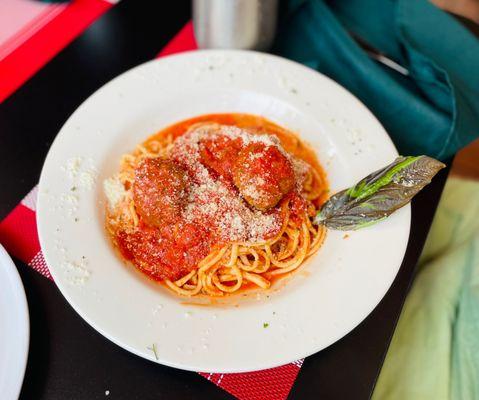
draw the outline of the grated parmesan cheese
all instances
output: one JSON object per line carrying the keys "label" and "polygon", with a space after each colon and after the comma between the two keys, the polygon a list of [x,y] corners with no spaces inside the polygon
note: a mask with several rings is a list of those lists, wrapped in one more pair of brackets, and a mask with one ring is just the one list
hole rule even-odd
{"label": "grated parmesan cheese", "polygon": [[114,209],[119,202],[125,197],[126,193],[124,186],[121,182],[118,175],[119,174],[107,179],[103,182],[104,192],[107,198],[110,209]]}
{"label": "grated parmesan cheese", "polygon": [[82,157],[73,157],[69,159],[68,159],[65,165],[63,168],[70,179],[74,179],[78,175],[83,159]]}
{"label": "grated parmesan cheese", "polygon": [[86,171],[82,171],[79,175],[78,180],[78,185],[88,190],[92,189],[94,186],[96,179],[97,176],[96,171],[90,170]]}
{"label": "grated parmesan cheese", "polygon": [[68,159],[64,167],[62,167],[70,181],[77,186],[85,189],[89,190],[93,188],[98,174],[96,169],[93,164],[93,160],[87,158],[86,160],[82,157],[73,157]]}

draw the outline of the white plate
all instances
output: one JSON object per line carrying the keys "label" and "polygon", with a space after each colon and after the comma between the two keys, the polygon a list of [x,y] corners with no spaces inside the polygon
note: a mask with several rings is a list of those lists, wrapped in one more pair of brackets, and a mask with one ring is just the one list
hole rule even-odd
{"label": "white plate", "polygon": [[1,398],[7,400],[13,400],[18,398],[22,385],[27,361],[29,344],[29,319],[28,308],[24,290],[19,274],[14,264],[5,249],[0,244],[0,388]]}
{"label": "white plate", "polygon": [[374,309],[391,285],[401,264],[409,235],[410,209],[406,207],[379,225],[353,233],[345,240],[342,232],[329,232],[324,244],[305,269],[281,290],[265,297],[242,302],[238,307],[197,307],[185,304],[165,289],[146,280],[131,268],[125,267],[115,254],[104,231],[104,201],[102,181],[117,171],[121,154],[129,151],[151,134],[177,121],[206,113],[239,112],[259,114],[297,132],[316,149],[334,191],[345,188],[364,176],[392,161],[397,153],[385,131],[374,117],[356,98],[331,80],[301,65],[275,56],[243,51],[198,51],[168,57],[146,63],[123,74],[100,89],[83,103],[63,126],[50,150],[41,175],[37,216],[41,245],[58,287],[75,310],[100,333],[122,347],[140,356],[167,365],[189,370],[215,372],[243,372],[278,366],[312,354],[335,342],[354,328]]}

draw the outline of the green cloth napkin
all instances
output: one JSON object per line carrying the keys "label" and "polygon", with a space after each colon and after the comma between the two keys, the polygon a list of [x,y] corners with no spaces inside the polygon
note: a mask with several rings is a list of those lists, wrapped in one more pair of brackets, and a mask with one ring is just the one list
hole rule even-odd
{"label": "green cloth napkin", "polygon": [[373,400],[475,400],[479,399],[479,182],[450,178],[447,183],[424,250],[417,275],[407,299],[373,395]]}
{"label": "green cloth napkin", "polygon": [[[364,102],[384,125],[401,153],[407,155],[426,154],[439,159],[447,159],[479,135],[479,41],[454,18],[425,0],[332,0],[328,2],[320,0],[291,0],[282,2],[278,34],[272,52],[308,65],[327,75],[347,88]],[[405,76],[371,59],[353,40],[350,33],[361,38],[375,48],[409,70],[410,76]]]}
{"label": "green cloth napkin", "polygon": [[[279,30],[273,52],[314,68],[343,85],[363,101],[384,125],[402,155],[426,154],[443,160],[449,158],[479,135],[479,41],[451,16],[424,0],[285,0],[281,7]],[[451,178],[447,184],[422,257],[416,278],[403,310],[373,396],[373,400],[475,400],[479,399],[479,183]],[[353,40],[352,33],[407,69],[410,75],[405,76],[371,59]]]}

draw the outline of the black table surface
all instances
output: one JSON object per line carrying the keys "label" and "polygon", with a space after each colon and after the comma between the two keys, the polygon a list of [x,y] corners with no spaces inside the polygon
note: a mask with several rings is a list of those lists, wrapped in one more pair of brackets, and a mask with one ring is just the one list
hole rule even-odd
{"label": "black table surface", "polygon": [[[0,220],[4,217],[38,181],[43,161],[55,136],[70,114],[99,87],[120,73],[154,57],[159,51],[191,17],[190,0],[170,2],[167,8],[163,2],[151,2],[144,0],[123,0],[100,18],[0,106]],[[29,358],[20,399],[104,399],[108,389],[110,399],[228,399],[233,397],[195,373],[164,367],[131,354],[104,338],[79,317],[62,296],[53,282],[41,276],[19,260],[15,260],[25,287],[30,311],[31,333]],[[414,273],[415,266],[425,241],[447,174],[445,169],[413,202],[411,234],[404,260],[395,281],[376,309],[352,332],[326,349],[306,359],[290,394],[289,399],[366,399],[370,397],[386,353]]]}

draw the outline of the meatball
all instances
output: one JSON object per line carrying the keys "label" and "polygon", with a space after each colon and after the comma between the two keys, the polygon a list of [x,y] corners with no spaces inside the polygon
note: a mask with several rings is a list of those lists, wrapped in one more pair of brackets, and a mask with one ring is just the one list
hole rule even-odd
{"label": "meatball", "polygon": [[141,161],[135,170],[135,178],[133,186],[133,196],[136,210],[143,220],[150,225],[157,226],[164,224],[173,223],[178,217],[187,199],[187,192],[188,176],[184,168],[180,165],[172,161],[158,158],[148,158]]}
{"label": "meatball", "polygon": [[255,142],[250,144],[240,151],[232,170],[233,178],[234,183],[239,190],[243,198],[252,206],[262,211],[265,211],[273,207],[289,192],[293,189],[295,182],[293,167],[285,155],[275,146]]}
{"label": "meatball", "polygon": [[231,180],[232,169],[235,161],[235,158],[241,148],[241,139],[233,139],[223,135],[216,135],[202,141],[200,144],[200,159],[203,164],[218,175]]}

